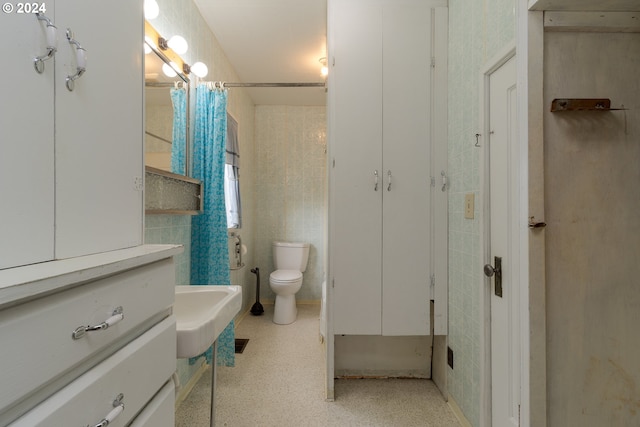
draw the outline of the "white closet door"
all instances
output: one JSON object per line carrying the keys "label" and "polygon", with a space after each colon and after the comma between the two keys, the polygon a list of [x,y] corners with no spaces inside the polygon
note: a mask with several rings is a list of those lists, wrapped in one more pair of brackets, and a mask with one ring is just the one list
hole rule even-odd
{"label": "white closet door", "polygon": [[[45,23],[38,20],[34,14],[18,14],[14,9],[13,13],[0,13],[0,37],[3,41],[2,56],[6,61],[0,69],[0,171],[0,269],[40,262],[54,259],[54,115],[53,111],[54,93],[53,79],[54,71],[53,59],[46,60],[43,74],[38,74],[35,69],[33,59],[46,53]],[[45,13],[53,19],[53,9]]]}
{"label": "white closet door", "polygon": [[430,226],[431,222],[430,203],[430,163],[431,143],[430,138],[431,11],[429,3],[418,0],[394,0],[385,2],[383,29],[383,157],[385,184],[383,194],[383,272],[382,289],[383,335],[430,335],[430,305],[431,245]]}
{"label": "white closet door", "polygon": [[[329,65],[336,64],[330,70],[329,84],[333,140],[331,146],[331,157],[336,166],[330,164],[331,178],[331,214],[330,218],[332,276],[334,280],[334,334],[380,335],[381,331],[381,243],[383,178],[382,173],[382,63],[381,40],[382,16],[379,2],[359,1],[335,1],[331,3],[330,31],[335,41],[329,54]],[[378,174],[378,188],[375,188],[375,170]]]}
{"label": "white closet door", "polygon": [[[142,181],[143,173],[143,104],[142,44],[143,36],[142,3],[128,0],[105,1],[99,0],[56,0],[57,23],[62,32],[56,66],[56,258],[65,258],[135,246],[142,243],[143,205]],[[65,86],[65,76],[76,72],[75,48],[68,43],[64,34],[66,28],[71,28],[75,38],[87,52],[87,70],[75,83],[75,89],[69,92]]]}

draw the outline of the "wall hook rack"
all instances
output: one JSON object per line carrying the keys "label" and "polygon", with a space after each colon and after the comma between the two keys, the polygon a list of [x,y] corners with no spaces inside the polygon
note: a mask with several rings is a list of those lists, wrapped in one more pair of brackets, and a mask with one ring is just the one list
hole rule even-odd
{"label": "wall hook rack", "polygon": [[545,228],[547,224],[545,222],[537,221],[536,220],[534,216],[531,216],[530,218],[529,216],[528,227],[532,229],[536,229]]}
{"label": "wall hook rack", "polygon": [[606,111],[625,110],[625,108],[611,108],[611,100],[607,98],[557,98],[552,101],[551,106],[551,112],[580,111]]}

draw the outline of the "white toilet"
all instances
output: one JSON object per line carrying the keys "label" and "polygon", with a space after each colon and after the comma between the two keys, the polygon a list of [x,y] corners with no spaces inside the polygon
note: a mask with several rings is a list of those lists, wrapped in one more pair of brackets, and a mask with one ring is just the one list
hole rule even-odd
{"label": "white toilet", "polygon": [[302,273],[306,270],[309,252],[309,243],[273,242],[272,246],[274,266],[276,270],[270,274],[269,283],[271,288],[276,295],[273,321],[277,324],[290,324],[296,320],[297,314],[295,295],[300,289],[303,281],[303,277]]}

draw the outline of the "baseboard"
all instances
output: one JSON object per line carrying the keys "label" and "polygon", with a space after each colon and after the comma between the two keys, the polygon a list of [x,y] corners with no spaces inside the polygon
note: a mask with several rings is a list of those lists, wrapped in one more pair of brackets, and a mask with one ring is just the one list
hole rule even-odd
{"label": "baseboard", "polygon": [[334,376],[346,378],[431,378],[431,338],[427,336],[382,336],[334,335]]}
{"label": "baseboard", "polygon": [[322,301],[318,300],[300,300],[295,302],[297,303],[295,304],[302,305],[320,305]]}
{"label": "baseboard", "polygon": [[462,412],[462,411],[455,400],[449,394],[448,403],[454,414],[458,419],[458,420],[463,427],[472,427],[471,423],[469,422]]}
{"label": "baseboard", "polygon": [[206,363],[202,363],[200,367],[191,377],[187,383],[179,389],[176,395],[175,407],[176,411],[182,403],[188,396],[197,383],[205,373],[205,372],[209,372],[209,367]]}
{"label": "baseboard", "polygon": [[[296,305],[315,305],[320,306],[322,301],[318,300],[302,300],[300,301],[296,301]],[[241,313],[237,316],[235,320],[235,324],[238,325],[250,312],[250,306],[247,310]],[[261,305],[268,305],[272,306],[275,304],[275,300],[265,300],[261,301]],[[253,304],[250,305],[253,306]]]}

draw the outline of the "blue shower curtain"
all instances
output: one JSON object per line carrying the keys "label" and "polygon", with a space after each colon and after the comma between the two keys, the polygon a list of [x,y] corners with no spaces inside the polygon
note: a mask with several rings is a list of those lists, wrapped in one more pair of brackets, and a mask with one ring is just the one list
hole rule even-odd
{"label": "blue shower curtain", "polygon": [[186,88],[172,88],[170,92],[173,108],[173,124],[172,141],[171,164],[171,172],[182,175],[186,174],[185,163],[186,139],[186,114],[187,110],[186,101]]}
{"label": "blue shower curtain", "polygon": [[[191,284],[196,285],[229,285],[230,281],[227,228],[224,191],[224,185],[227,91],[212,88],[204,83],[196,88],[195,131],[193,147],[193,177],[202,181],[204,190],[203,213],[193,217],[192,224],[191,255]],[[235,366],[235,346],[234,321],[218,337],[217,365]],[[208,362],[211,363],[211,348],[205,354]]]}

